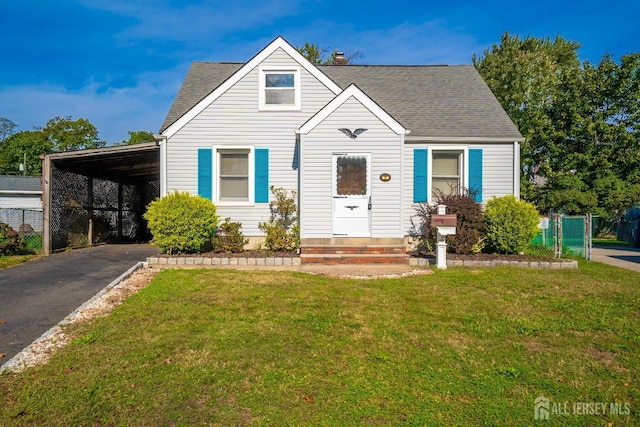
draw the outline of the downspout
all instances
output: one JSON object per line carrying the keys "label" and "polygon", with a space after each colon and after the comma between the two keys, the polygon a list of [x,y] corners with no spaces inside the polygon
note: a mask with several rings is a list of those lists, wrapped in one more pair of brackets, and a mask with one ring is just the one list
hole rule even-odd
{"label": "downspout", "polygon": [[160,148],[160,157],[159,161],[160,177],[159,175],[160,183],[160,197],[165,197],[167,194],[167,170],[166,166],[167,152],[167,144],[168,140],[165,135],[160,134],[158,135],[154,135],[154,139],[156,143]]}
{"label": "downspout", "polygon": [[514,141],[513,152],[513,193],[515,198],[519,200],[520,198],[520,184],[521,168],[520,145],[519,141]]}

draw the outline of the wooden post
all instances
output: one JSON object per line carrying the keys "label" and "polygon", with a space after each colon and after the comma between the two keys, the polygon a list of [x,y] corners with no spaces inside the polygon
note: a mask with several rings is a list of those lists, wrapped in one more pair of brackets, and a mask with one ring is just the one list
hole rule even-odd
{"label": "wooden post", "polygon": [[93,177],[87,177],[88,193],[88,209],[87,207],[88,215],[88,233],[87,235],[88,245],[91,246],[93,245],[93,208],[94,203],[93,184]]}
{"label": "wooden post", "polygon": [[118,216],[117,220],[118,234],[118,240],[121,241],[123,237],[123,184],[118,182]]}
{"label": "wooden post", "polygon": [[43,228],[42,226],[43,234],[42,238],[43,244],[43,255],[50,255],[52,252],[52,242],[50,225],[51,211],[51,187],[52,167],[50,158],[46,155],[41,157],[43,162],[42,171],[42,181],[43,191],[42,195],[43,221]]}

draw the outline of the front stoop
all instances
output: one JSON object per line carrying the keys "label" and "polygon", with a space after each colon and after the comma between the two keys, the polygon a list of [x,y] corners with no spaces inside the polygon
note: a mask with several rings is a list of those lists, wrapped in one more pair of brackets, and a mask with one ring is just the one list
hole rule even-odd
{"label": "front stoop", "polygon": [[307,246],[302,246],[300,252],[301,264],[394,264],[409,265],[409,259],[404,245],[370,245],[356,246],[334,245],[328,246],[312,245]]}

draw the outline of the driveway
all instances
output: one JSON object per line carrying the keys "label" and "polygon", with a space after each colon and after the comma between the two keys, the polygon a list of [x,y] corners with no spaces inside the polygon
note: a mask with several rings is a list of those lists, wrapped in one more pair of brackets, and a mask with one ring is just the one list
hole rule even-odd
{"label": "driveway", "polygon": [[634,248],[626,246],[600,247],[594,247],[592,249],[592,255],[591,260],[638,272],[640,272],[640,248]]}
{"label": "driveway", "polygon": [[138,262],[159,252],[155,247],[148,245],[126,245],[106,245],[60,253],[28,262],[6,269],[0,270],[0,356],[0,366],[60,321]]}

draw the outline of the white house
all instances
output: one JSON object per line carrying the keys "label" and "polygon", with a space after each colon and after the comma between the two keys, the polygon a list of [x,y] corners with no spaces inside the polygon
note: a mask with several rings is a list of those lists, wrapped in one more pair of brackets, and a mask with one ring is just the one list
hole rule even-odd
{"label": "white house", "polygon": [[28,176],[18,176],[0,175],[0,222],[7,223],[16,230],[24,229],[23,223],[36,231],[42,232],[42,181],[40,177]]}
{"label": "white house", "polygon": [[162,196],[177,190],[203,195],[214,202],[220,216],[241,222],[245,236],[260,238],[259,222],[269,219],[270,185],[298,191],[302,253],[310,247],[344,245],[404,245],[416,202],[432,202],[434,191],[469,187],[480,201],[507,194],[519,195],[519,143],[523,138],[473,66],[380,66],[350,65],[318,66],[309,62],[282,38],[278,37],[246,63],[193,63],[161,128],[160,184]]}

